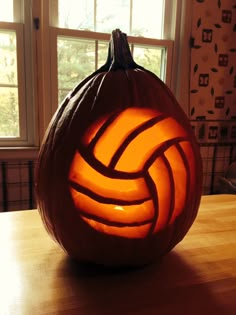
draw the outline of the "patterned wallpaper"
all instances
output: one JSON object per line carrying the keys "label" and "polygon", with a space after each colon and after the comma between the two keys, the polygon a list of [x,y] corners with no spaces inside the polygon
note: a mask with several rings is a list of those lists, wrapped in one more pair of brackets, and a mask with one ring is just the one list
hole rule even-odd
{"label": "patterned wallpaper", "polygon": [[236,143],[236,1],[230,0],[193,0],[193,12],[191,46],[191,69],[190,92],[190,118],[198,140],[199,142],[216,143]]}

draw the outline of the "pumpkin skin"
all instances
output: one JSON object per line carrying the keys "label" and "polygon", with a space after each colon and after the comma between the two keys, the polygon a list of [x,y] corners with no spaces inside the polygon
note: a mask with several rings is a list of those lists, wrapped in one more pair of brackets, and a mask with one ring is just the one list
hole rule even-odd
{"label": "pumpkin skin", "polygon": [[196,217],[201,196],[202,168],[199,149],[187,117],[180,107],[169,88],[154,74],[138,65],[133,61],[125,34],[116,29],[112,34],[106,64],[81,82],[66,98],[55,114],[45,135],[39,154],[36,172],[36,189],[39,212],[48,232],[69,255],[83,262],[90,262],[111,266],[135,266],[149,263],[159,258],[168,252],[183,239]]}

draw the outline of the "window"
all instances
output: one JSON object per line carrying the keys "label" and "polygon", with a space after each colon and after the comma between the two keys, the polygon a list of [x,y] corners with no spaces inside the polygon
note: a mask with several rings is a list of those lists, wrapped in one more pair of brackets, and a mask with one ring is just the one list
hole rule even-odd
{"label": "window", "polygon": [[131,50],[137,63],[154,72],[176,92],[175,75],[179,48],[178,43],[180,32],[180,18],[183,11],[184,4],[190,1],[170,0],[58,0],[0,0],[0,146],[37,147],[53,114],[68,92],[84,78],[103,64],[106,59],[110,35],[113,29],[119,28],[128,35]]}
{"label": "window", "polygon": [[[32,106],[32,94],[30,61],[31,59],[29,48],[27,53],[25,47],[26,43],[25,39],[28,33],[25,27],[28,24],[24,21],[27,19],[27,12],[23,11],[23,1],[13,0],[8,1],[0,0],[0,144],[6,146],[13,145],[17,146],[32,145],[33,143],[34,133],[32,125],[33,118],[32,115],[33,111]],[[26,85],[29,90],[28,95],[26,92]],[[29,63],[26,66],[26,57]],[[26,132],[31,128],[31,133]],[[28,4],[26,0],[24,4]]]}
{"label": "window", "polygon": [[1,95],[0,112],[1,112],[0,121],[1,126],[0,133],[0,137],[19,137],[19,99],[18,97],[19,93],[17,61],[17,48],[16,39],[20,37],[17,33],[16,29],[12,29],[8,28],[0,31],[0,66],[1,64],[0,73],[0,91]]}
{"label": "window", "polygon": [[[159,0],[146,0],[144,6],[144,2],[135,0],[63,0],[51,0],[50,13],[50,23],[53,29],[51,41],[54,45],[53,50],[56,42],[57,53],[55,53],[57,61],[57,67],[53,76],[57,75],[57,91],[52,102],[60,104],[68,92],[80,81],[100,66],[105,63],[107,52],[108,43],[112,29],[119,28],[129,36],[129,41],[134,58],[136,62],[155,73],[165,81],[170,84],[170,77],[166,76],[166,72],[167,68],[170,64],[172,51],[173,41],[169,40],[164,40],[164,10],[165,4],[169,1]],[[148,20],[143,17],[148,15]]]}

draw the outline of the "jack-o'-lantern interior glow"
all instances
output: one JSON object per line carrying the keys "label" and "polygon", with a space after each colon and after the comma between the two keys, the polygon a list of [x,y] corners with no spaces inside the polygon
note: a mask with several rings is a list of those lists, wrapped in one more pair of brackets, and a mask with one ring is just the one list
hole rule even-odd
{"label": "jack-o'-lantern interior glow", "polygon": [[151,262],[171,250],[185,235],[191,226],[197,214],[201,193],[202,171],[199,150],[187,118],[167,86],[152,73],[138,65],[132,59],[126,36],[119,30],[114,30],[112,35],[106,64],[79,84],[66,98],[54,117],[49,127],[40,151],[37,172],[37,194],[39,211],[48,231],[69,254],[79,260],[114,266],[129,265],[139,265]]}

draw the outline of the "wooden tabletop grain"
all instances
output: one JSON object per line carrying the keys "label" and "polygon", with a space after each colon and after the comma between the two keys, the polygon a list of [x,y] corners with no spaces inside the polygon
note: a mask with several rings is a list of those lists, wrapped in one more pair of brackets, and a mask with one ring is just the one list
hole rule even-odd
{"label": "wooden tabletop grain", "polygon": [[117,315],[129,314],[136,315],[164,315],[169,314],[180,315],[236,315],[236,195],[212,195],[202,197],[199,213],[196,220],[184,240],[159,262],[142,268],[126,270],[108,270],[85,265],[81,265],[70,259],[46,233],[37,210],[19,211],[4,213],[0,213],[0,315],[39,315],[44,314]]}

